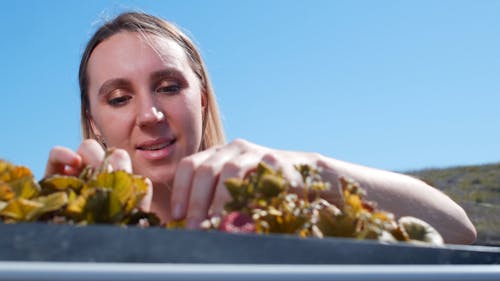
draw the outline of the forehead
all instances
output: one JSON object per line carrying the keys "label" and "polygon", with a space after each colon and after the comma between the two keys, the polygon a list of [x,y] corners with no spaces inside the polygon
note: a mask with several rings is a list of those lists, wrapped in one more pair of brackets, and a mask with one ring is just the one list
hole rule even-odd
{"label": "forehead", "polygon": [[95,48],[90,57],[88,65],[88,75],[90,79],[90,83],[94,82],[98,83],[99,78],[108,78],[108,76],[121,76],[136,75],[142,72],[151,72],[159,70],[166,67],[171,68],[176,68],[182,71],[189,71],[190,69],[187,57],[181,46],[171,39],[149,34],[142,34],[135,32],[129,32],[125,31],[116,34],[103,41]]}

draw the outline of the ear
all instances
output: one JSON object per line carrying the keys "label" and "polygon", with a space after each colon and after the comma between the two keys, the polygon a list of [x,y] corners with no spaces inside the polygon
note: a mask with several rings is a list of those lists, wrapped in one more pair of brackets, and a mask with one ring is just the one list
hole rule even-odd
{"label": "ear", "polygon": [[94,121],[92,117],[89,114],[88,116],[88,120],[90,129],[92,133],[92,134],[98,138],[101,136],[101,133]]}
{"label": "ear", "polygon": [[103,138],[101,133],[94,121],[90,116],[89,119],[89,125],[91,132],[95,137],[96,141],[105,149],[107,148],[107,145],[104,139]]}
{"label": "ear", "polygon": [[205,89],[204,88],[201,92],[201,103],[202,109],[206,109],[208,101],[208,96],[206,95],[208,95]]}

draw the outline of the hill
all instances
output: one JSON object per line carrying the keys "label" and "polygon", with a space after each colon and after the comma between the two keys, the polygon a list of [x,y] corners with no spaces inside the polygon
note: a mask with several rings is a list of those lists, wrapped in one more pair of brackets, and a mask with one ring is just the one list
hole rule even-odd
{"label": "hill", "polygon": [[442,191],[463,207],[476,227],[478,234],[478,238],[475,244],[484,245],[493,245],[500,246],[500,163],[484,165],[454,167],[442,169],[429,169],[407,172],[405,173],[419,178]]}

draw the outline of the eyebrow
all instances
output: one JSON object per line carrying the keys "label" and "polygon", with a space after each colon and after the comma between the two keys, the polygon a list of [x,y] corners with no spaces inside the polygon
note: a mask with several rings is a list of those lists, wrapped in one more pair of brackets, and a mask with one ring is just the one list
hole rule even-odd
{"label": "eyebrow", "polygon": [[98,96],[102,96],[108,93],[112,90],[119,87],[128,87],[130,86],[130,82],[125,79],[121,78],[116,78],[114,79],[110,79],[103,83],[99,89],[98,94]]}
{"label": "eyebrow", "polygon": [[151,80],[158,80],[158,79],[171,77],[176,78],[183,78],[184,76],[182,72],[178,69],[176,68],[170,68],[170,67],[152,73],[150,76]]}

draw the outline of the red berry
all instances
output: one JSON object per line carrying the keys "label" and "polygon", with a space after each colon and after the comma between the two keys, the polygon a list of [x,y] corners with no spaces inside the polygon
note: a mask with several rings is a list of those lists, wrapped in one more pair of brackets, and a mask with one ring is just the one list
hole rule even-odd
{"label": "red berry", "polygon": [[224,217],[222,221],[220,226],[220,230],[227,232],[234,233],[255,233],[255,224],[251,216],[247,214],[235,211],[228,214]]}

